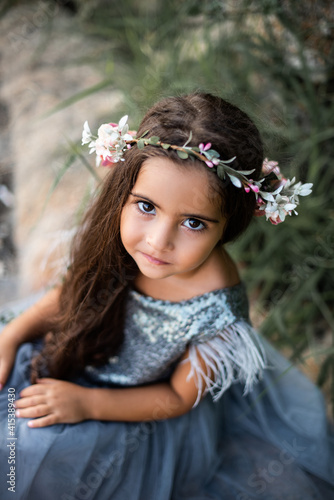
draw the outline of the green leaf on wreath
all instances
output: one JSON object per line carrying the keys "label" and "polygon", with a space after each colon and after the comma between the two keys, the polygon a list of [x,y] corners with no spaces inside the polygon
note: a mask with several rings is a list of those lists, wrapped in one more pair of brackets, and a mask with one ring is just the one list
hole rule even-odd
{"label": "green leaf on wreath", "polygon": [[225,179],[225,170],[223,166],[222,165],[218,165],[217,168],[217,174],[219,178],[224,179]]}
{"label": "green leaf on wreath", "polygon": [[153,137],[149,138],[149,143],[153,145],[155,145],[159,142],[160,138],[157,136],[151,136]]}
{"label": "green leaf on wreath", "polygon": [[178,156],[182,159],[187,159],[189,155],[187,155],[189,154],[185,152],[180,150],[177,150],[177,152]]}

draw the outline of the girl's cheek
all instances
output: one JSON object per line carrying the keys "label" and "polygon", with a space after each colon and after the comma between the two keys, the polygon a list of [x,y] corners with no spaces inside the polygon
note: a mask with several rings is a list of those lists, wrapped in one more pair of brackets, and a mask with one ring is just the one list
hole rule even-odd
{"label": "girl's cheek", "polygon": [[128,233],[131,227],[131,225],[133,225],[131,216],[130,211],[128,206],[124,206],[121,216],[120,223],[120,228],[121,238]]}
{"label": "girl's cheek", "polygon": [[135,244],[138,240],[143,238],[143,229],[141,221],[137,218],[132,215],[128,214],[124,214],[124,216],[121,221],[120,234],[123,245],[128,246]]}

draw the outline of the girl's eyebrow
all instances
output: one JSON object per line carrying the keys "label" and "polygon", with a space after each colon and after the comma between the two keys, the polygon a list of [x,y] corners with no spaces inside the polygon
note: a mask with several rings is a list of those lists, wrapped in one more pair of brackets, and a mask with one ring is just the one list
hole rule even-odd
{"label": "girl's eyebrow", "polygon": [[[215,219],[209,218],[209,217],[198,214],[194,214],[184,213],[185,214],[180,214],[181,216],[191,218],[201,219],[210,222],[215,223],[219,223],[219,221]],[[129,193],[136,198],[140,198],[145,200],[153,205],[159,209],[161,209],[161,207],[156,203],[147,197],[138,193],[139,194],[136,194],[132,192]]]}

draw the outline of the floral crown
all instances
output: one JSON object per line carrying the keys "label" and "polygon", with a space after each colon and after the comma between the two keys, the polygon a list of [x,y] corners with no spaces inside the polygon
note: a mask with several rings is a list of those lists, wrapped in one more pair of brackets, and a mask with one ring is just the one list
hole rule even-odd
{"label": "floral crown", "polygon": [[248,177],[256,170],[235,170],[231,165],[236,157],[226,160],[222,160],[218,152],[211,148],[211,143],[205,144],[201,143],[198,147],[188,146],[192,138],[192,132],[183,147],[162,142],[158,136],[147,137],[148,131],[136,139],[136,131],[128,131],[127,116],[122,117],[118,124],[113,123],[103,124],[99,127],[97,137],[92,135],[87,120],[84,124],[82,136],[82,145],[87,144],[90,149],[89,153],[97,152],[96,165],[109,166],[120,161],[124,161],[124,152],[136,144],[140,150],[148,145],[175,150],[181,159],[193,158],[202,161],[223,180],[229,179],[235,187],[244,189],[247,193],[251,191],[255,194],[257,202],[255,216],[265,215],[267,220],[276,225],[284,221],[287,215],[297,214],[295,209],[299,203],[299,196],[308,196],[312,191],[312,183],[303,184],[300,182],[296,183],[295,176],[292,180],[282,177],[277,161],[270,161],[266,158],[263,163],[261,172],[264,176],[258,182]]}

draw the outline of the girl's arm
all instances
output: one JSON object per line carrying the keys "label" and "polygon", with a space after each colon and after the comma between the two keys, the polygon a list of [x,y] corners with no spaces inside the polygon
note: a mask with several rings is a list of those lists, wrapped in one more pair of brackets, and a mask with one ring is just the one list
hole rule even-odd
{"label": "girl's arm", "polygon": [[[69,382],[52,379],[40,379],[37,384],[29,386],[20,393],[21,399],[16,401],[17,417],[34,418],[27,423],[32,427],[42,427],[59,423],[76,423],[84,420],[133,421],[156,420],[177,417],[191,410],[197,398],[198,390],[193,378],[187,381],[187,377],[190,371],[190,361],[185,361],[188,355],[186,351],[174,372],[169,382],[153,384],[148,386],[131,388],[103,389],[99,388],[87,388]],[[202,362],[203,371],[206,367]]]}
{"label": "girl's arm", "polygon": [[[154,384],[147,386],[135,388],[105,389],[89,389],[88,397],[85,405],[88,418],[99,420],[132,421],[153,420],[157,420],[176,417],[186,413],[191,410],[197,398],[198,393],[198,389],[193,378],[190,378],[187,382],[187,377],[190,371],[190,361],[185,361],[188,357],[188,351],[186,351],[174,372],[169,382]],[[201,364],[204,371],[206,370],[204,363]]]}
{"label": "girl's arm", "polygon": [[57,287],[49,291],[45,296],[15,319],[10,322],[2,331],[0,335],[0,390],[6,381],[13,365],[18,347],[23,343],[34,339],[40,337],[48,331],[52,324],[52,321],[58,311],[59,305],[59,296],[61,288]]}

